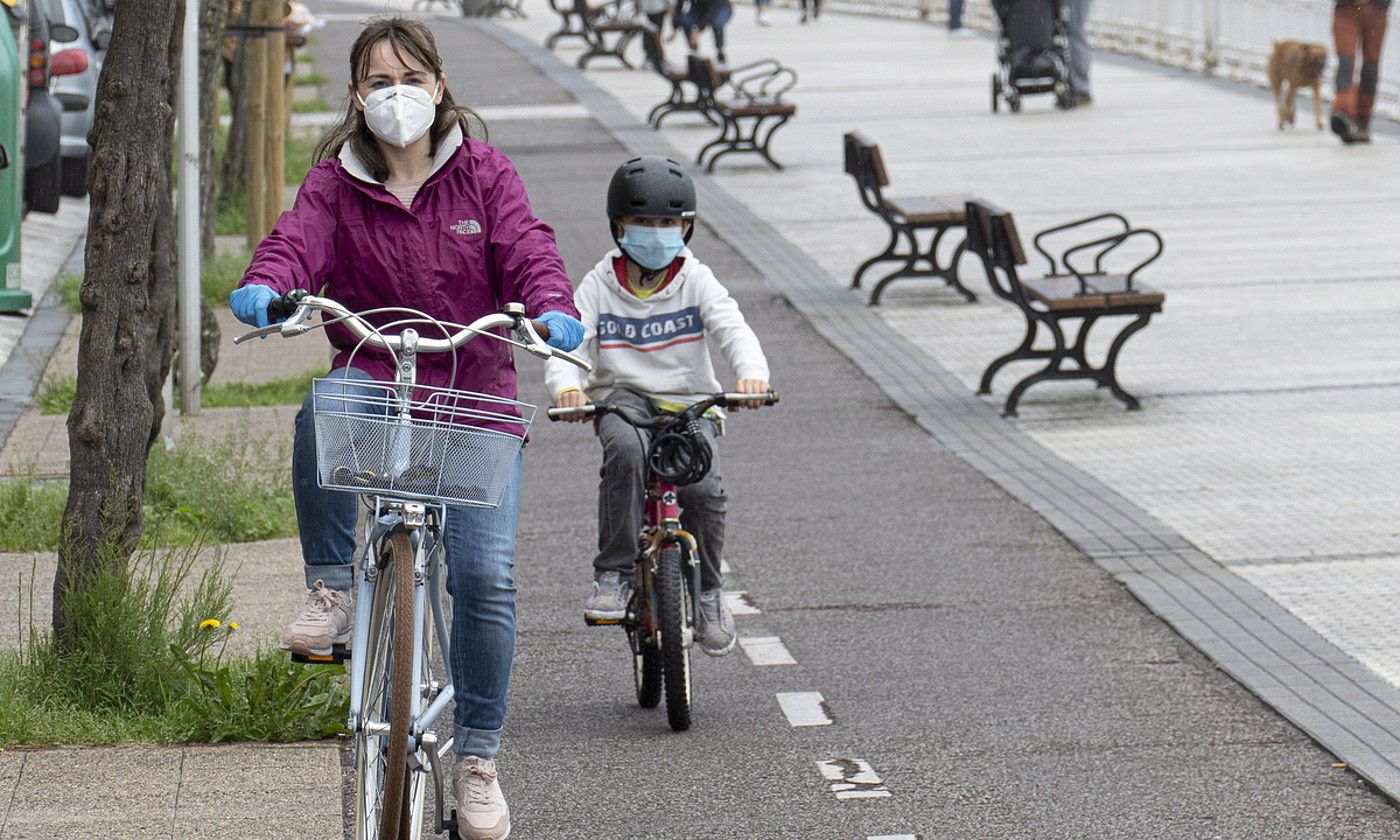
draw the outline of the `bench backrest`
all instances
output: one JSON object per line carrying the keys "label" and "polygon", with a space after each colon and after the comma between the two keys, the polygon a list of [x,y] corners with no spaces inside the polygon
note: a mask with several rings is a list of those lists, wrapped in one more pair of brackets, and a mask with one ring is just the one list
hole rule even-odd
{"label": "bench backrest", "polygon": [[860,132],[852,131],[844,134],[844,171],[860,181],[868,183],[873,187],[886,187],[890,184],[879,146]]}
{"label": "bench backrest", "polygon": [[712,60],[691,54],[687,58],[687,68],[690,81],[697,86],[700,100],[712,99],[716,91],[723,83],[719,73]]}
{"label": "bench backrest", "polygon": [[[1011,213],[997,206],[978,201],[970,201],[965,206],[965,213],[968,251],[983,261],[989,284],[998,296],[1014,301],[1024,298],[1025,293],[1018,276],[1017,266],[1025,265],[1027,260]],[[1001,269],[1002,275],[998,275],[997,269]]]}

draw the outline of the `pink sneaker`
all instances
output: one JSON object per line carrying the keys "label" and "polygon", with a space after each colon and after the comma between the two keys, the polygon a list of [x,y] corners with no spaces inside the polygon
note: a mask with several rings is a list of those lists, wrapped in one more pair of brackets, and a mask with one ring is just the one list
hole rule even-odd
{"label": "pink sneaker", "polygon": [[312,589],[308,590],[306,603],[301,612],[284,630],[281,645],[283,649],[302,655],[330,656],[334,645],[347,643],[351,639],[353,620],[353,605],[348,593],[327,588],[322,581],[317,580]]}
{"label": "pink sneaker", "polygon": [[454,766],[454,790],[456,797],[457,834],[463,840],[503,840],[509,835],[511,828],[509,809],[499,786],[495,761],[469,755]]}

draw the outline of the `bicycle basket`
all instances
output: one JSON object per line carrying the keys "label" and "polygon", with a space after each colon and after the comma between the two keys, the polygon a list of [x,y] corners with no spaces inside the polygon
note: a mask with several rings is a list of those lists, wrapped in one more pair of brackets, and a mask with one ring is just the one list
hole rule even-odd
{"label": "bicycle basket", "polygon": [[516,461],[536,408],[518,401],[457,389],[414,386],[407,402],[409,417],[400,416],[404,404],[394,383],[327,378],[313,380],[314,410],[318,480],[321,488],[426,500],[479,508],[496,508],[516,469]]}

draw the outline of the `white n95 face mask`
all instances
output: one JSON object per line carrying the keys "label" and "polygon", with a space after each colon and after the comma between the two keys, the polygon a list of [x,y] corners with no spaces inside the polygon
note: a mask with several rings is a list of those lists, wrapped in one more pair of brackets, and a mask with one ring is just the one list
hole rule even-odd
{"label": "white n95 face mask", "polygon": [[363,106],[367,127],[381,140],[399,147],[406,147],[423,136],[433,124],[436,116],[436,107],[433,101],[437,88],[431,94],[416,85],[396,85],[373,91],[367,99],[355,94]]}

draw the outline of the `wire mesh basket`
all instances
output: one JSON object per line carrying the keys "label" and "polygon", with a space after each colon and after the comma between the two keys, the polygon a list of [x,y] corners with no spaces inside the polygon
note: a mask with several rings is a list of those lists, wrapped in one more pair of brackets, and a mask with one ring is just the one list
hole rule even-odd
{"label": "wire mesh basket", "polygon": [[414,385],[406,401],[394,383],[328,378],[313,380],[317,467],[321,488],[420,499],[472,507],[495,508],[516,470],[516,462],[536,407],[517,401],[469,391]]}

